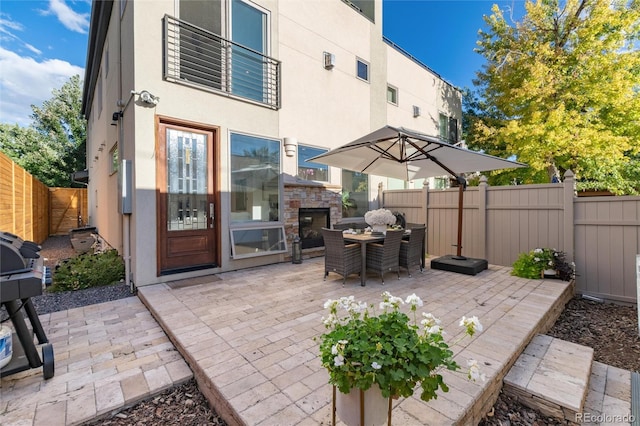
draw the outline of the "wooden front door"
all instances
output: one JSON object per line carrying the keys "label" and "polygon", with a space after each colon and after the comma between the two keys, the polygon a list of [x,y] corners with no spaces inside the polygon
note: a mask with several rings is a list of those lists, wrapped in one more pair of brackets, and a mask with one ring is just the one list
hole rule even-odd
{"label": "wooden front door", "polygon": [[214,148],[217,134],[215,129],[200,128],[168,123],[160,121],[158,130],[157,183],[158,229],[158,271],[160,275],[219,266],[219,229],[217,217],[218,193],[215,173],[217,169]]}

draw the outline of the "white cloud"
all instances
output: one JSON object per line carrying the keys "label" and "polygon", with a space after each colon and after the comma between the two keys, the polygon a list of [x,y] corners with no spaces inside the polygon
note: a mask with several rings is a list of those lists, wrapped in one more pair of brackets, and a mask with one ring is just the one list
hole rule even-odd
{"label": "white cloud", "polygon": [[83,34],[87,34],[89,27],[89,14],[81,14],[77,13],[66,4],[64,0],[49,0],[49,8],[44,14],[54,14],[62,24],[69,30]]}
{"label": "white cloud", "polygon": [[26,43],[25,42],[25,47],[34,53],[38,55],[41,55],[42,53],[40,50],[30,44]]}
{"label": "white cloud", "polygon": [[0,13],[0,31],[8,34],[12,34],[7,30],[6,31],[7,28],[15,30],[21,31],[25,28],[19,23],[11,20],[7,15],[3,14]]}
{"label": "white cloud", "polygon": [[21,56],[0,46],[0,91],[2,95],[0,101],[0,122],[25,126],[31,123],[31,105],[39,106],[46,100],[52,98],[52,89],[59,89],[72,76],[77,74],[84,78],[84,69],[61,60],[55,59],[49,59],[39,62],[33,58]]}

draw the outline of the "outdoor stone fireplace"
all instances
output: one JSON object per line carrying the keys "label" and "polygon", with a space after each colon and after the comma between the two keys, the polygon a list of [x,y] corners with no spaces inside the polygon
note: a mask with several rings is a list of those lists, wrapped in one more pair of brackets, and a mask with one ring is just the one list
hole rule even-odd
{"label": "outdoor stone fireplace", "polygon": [[285,231],[287,238],[287,242],[290,248],[294,237],[300,236],[303,249],[323,248],[324,244],[319,234],[322,227],[329,227],[341,219],[341,186],[299,179],[289,175],[285,175],[283,201],[284,209]]}
{"label": "outdoor stone fireplace", "polygon": [[319,247],[323,247],[324,245],[322,234],[322,227],[330,228],[330,208],[303,208],[301,207],[298,214],[299,218],[299,234],[301,241],[301,249]]}

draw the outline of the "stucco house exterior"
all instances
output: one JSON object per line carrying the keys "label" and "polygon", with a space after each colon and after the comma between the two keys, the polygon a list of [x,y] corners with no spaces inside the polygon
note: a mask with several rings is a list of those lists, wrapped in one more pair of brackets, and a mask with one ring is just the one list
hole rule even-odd
{"label": "stucco house exterior", "polygon": [[[346,215],[360,217],[371,208],[376,208],[379,182],[386,188],[421,187],[423,182],[400,182],[310,163],[304,161],[386,125],[402,126],[457,142],[461,117],[461,93],[434,72],[382,36],[382,0],[317,0],[295,1],[261,0],[215,0],[93,1],[82,111],[87,119],[87,144],[89,223],[97,228],[101,236],[125,257],[128,278],[139,286],[284,261],[291,257],[291,241],[296,235],[309,241],[305,250],[312,250],[318,225],[330,226]],[[343,209],[342,196],[349,201]]]}

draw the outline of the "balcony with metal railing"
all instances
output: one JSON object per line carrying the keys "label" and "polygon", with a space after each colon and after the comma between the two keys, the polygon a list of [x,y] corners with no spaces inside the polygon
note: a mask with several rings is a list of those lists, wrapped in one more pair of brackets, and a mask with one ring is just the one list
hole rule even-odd
{"label": "balcony with metal railing", "polygon": [[164,21],[164,59],[163,76],[165,80],[200,88],[217,94],[255,103],[274,109],[280,109],[280,62],[259,52],[233,42],[211,32],[165,14]]}

